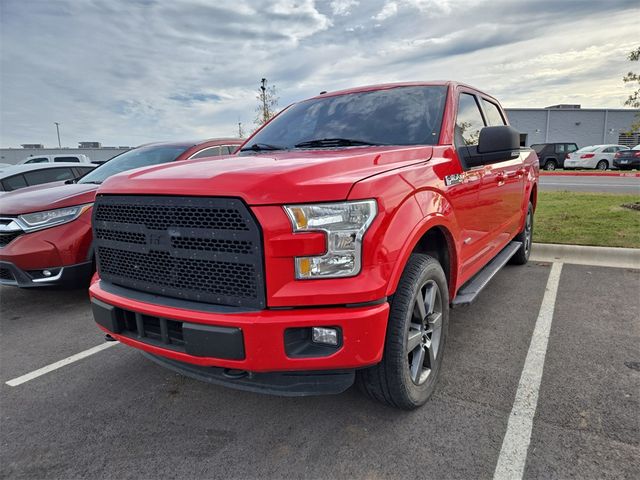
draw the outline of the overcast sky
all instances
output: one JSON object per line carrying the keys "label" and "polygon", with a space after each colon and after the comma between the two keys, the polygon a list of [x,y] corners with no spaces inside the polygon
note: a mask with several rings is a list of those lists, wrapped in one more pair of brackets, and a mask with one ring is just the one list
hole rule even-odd
{"label": "overcast sky", "polygon": [[621,108],[630,90],[620,79],[634,65],[625,60],[628,52],[640,44],[639,0],[325,0],[0,0],[0,147],[16,147],[25,142],[57,146],[54,122],[60,122],[63,146],[77,146],[78,141],[99,141],[106,145],[135,145],[150,141],[236,135],[238,120],[252,130],[258,83],[263,76],[278,87],[280,108],[325,90],[396,81],[451,79],[469,83],[499,98],[505,107],[540,107],[560,103],[578,103],[585,107]]}

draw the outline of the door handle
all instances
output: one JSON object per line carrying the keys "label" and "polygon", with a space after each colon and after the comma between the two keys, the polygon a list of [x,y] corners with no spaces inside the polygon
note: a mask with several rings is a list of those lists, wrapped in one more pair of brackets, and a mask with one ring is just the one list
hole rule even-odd
{"label": "door handle", "polygon": [[517,176],[520,177],[524,176],[526,173],[526,169],[522,168],[521,168],[517,170],[516,173]]}
{"label": "door handle", "polygon": [[500,184],[505,182],[505,174],[502,172],[496,174],[496,182]]}

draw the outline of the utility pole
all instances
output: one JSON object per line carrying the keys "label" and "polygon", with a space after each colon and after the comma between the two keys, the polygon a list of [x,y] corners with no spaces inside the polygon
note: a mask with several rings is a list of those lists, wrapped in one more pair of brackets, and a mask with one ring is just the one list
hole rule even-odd
{"label": "utility pole", "polygon": [[59,127],[59,122],[54,122],[54,123],[56,126],[58,142],[59,148],[61,148],[60,134]]}
{"label": "utility pole", "polygon": [[266,89],[266,85],[267,81],[266,78],[262,78],[261,81],[261,92],[263,107],[263,123],[266,123],[269,119],[269,115],[267,107]]}

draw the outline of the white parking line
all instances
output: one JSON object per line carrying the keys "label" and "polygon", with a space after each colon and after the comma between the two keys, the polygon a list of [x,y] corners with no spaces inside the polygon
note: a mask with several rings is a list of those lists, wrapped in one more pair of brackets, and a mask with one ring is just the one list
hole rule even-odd
{"label": "white parking line", "polygon": [[531,435],[547,348],[549,335],[553,317],[560,276],[563,263],[553,263],[540,309],[519,383],[502,446],[494,474],[494,480],[513,480],[522,478],[531,439]]}
{"label": "white parking line", "polygon": [[6,382],[6,384],[13,387],[17,386],[53,371],[106,349],[115,345],[119,344],[119,342],[107,342],[76,354],[21,376]]}

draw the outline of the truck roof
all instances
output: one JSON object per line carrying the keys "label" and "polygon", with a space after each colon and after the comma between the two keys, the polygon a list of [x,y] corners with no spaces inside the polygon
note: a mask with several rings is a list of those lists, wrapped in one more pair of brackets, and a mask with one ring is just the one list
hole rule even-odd
{"label": "truck roof", "polygon": [[475,91],[481,91],[474,87],[460,82],[446,80],[439,80],[434,81],[421,81],[378,84],[363,86],[323,93],[311,98],[319,98],[329,96],[334,96],[346,94],[395,88],[399,87],[420,86],[445,86],[454,88],[460,86],[468,88]]}

